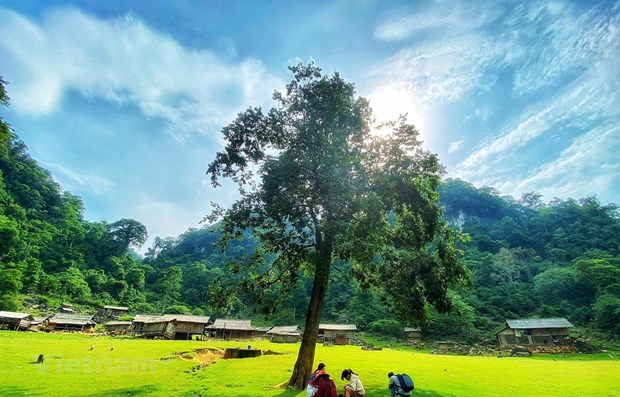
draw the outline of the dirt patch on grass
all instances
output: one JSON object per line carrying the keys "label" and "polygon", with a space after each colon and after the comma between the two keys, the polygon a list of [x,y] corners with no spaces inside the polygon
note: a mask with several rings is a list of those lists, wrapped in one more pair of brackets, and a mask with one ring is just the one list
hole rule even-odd
{"label": "dirt patch on grass", "polygon": [[204,368],[218,360],[224,358],[224,350],[213,348],[207,348],[203,349],[196,349],[192,351],[180,352],[175,352],[172,358],[181,359],[185,361],[191,362],[197,364],[193,366],[184,372],[188,372],[186,373],[196,372]]}
{"label": "dirt patch on grass", "polygon": [[186,360],[200,363],[202,365],[206,365],[224,357],[224,350],[212,348],[207,348],[205,349],[198,349],[194,350],[194,354],[192,358],[186,359]]}
{"label": "dirt patch on grass", "polygon": [[203,349],[197,349],[189,351],[174,352],[171,356],[167,357],[160,358],[157,360],[166,360],[183,359],[181,360],[197,363],[193,370],[200,369],[224,357],[224,350],[213,348],[205,348]]}

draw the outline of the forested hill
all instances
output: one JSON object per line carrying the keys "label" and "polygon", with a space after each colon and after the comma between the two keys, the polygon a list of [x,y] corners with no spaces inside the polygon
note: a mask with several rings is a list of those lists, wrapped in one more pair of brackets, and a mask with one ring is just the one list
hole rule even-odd
{"label": "forested hill", "polygon": [[[104,304],[128,305],[132,312],[173,312],[251,317],[258,323],[289,325],[303,322],[311,286],[309,274],[299,274],[297,287],[289,292],[277,285],[266,288],[260,296],[252,296],[245,287],[248,275],[243,270],[244,257],[251,254],[257,243],[251,235],[232,243],[224,254],[213,247],[218,235],[207,228],[189,230],[176,238],[157,239],[142,259],[130,250],[143,244],[148,234],[143,225],[131,218],[110,222],[87,222],[83,216],[84,208],[80,198],[65,191],[29,156],[25,145],[4,121],[0,121],[0,310],[28,310],[36,314],[53,312],[65,300],[85,311]],[[462,180],[446,180],[440,188],[440,196],[447,218],[454,228],[468,237],[459,247],[472,274],[473,288],[453,292],[456,302],[454,313],[449,315],[430,314],[431,321],[423,328],[428,335],[476,340],[486,335],[508,318],[564,316],[577,325],[587,325],[610,331],[620,331],[620,213],[616,204],[602,204],[594,197],[543,202],[537,193],[526,193],[518,200],[500,195],[491,188],[477,188]],[[398,334],[402,327],[371,292],[364,292],[347,277],[348,263],[335,265],[336,279],[330,286],[324,311],[324,321],[354,322],[362,329]],[[267,321],[263,313],[272,314]]]}

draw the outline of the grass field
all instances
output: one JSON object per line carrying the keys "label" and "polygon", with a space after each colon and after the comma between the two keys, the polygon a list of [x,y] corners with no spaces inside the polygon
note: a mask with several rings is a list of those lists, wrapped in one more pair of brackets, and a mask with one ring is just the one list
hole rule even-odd
{"label": "grass field", "polygon": [[[289,378],[299,345],[264,342],[249,342],[253,347],[282,354],[264,355],[256,358],[225,360],[219,359],[201,368],[198,359],[208,357],[211,353],[195,354],[192,350],[210,348],[247,347],[247,342],[137,340],[75,334],[55,334],[0,331],[0,396],[212,396],[300,397],[306,394],[277,387]],[[525,358],[468,357],[425,354],[404,348],[399,350],[365,351],[356,346],[317,347],[316,362],[323,361],[339,388],[344,384],[339,377],[343,368],[351,368],[359,374],[367,390],[367,397],[388,396],[386,372],[406,372],[412,376],[416,384],[415,396],[620,396],[620,361],[608,354]],[[46,357],[43,364],[33,364],[41,352]]]}

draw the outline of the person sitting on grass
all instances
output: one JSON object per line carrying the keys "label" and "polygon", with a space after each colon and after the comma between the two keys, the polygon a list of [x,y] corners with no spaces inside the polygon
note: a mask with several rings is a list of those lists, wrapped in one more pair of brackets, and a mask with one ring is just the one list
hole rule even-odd
{"label": "person sitting on grass", "polygon": [[317,389],[313,397],[337,397],[337,390],[334,382],[327,373],[322,372],[318,375],[316,379]]}
{"label": "person sitting on grass", "polygon": [[391,397],[402,396],[402,397],[406,397],[411,396],[412,392],[410,391],[404,391],[401,386],[400,382],[397,375],[396,376],[393,372],[389,372],[388,374],[389,382],[388,388],[390,389],[391,393]]}
{"label": "person sitting on grass", "polygon": [[341,375],[342,380],[346,379],[348,383],[345,384],[344,393],[344,397],[365,397],[365,390],[360,379],[358,375],[354,373],[351,369],[344,369]]}
{"label": "person sitting on grass", "polygon": [[311,374],[306,391],[307,392],[306,397],[313,397],[317,391],[318,385],[317,383],[318,379],[317,379],[319,375],[325,374],[325,364],[323,363],[319,363],[316,370]]}

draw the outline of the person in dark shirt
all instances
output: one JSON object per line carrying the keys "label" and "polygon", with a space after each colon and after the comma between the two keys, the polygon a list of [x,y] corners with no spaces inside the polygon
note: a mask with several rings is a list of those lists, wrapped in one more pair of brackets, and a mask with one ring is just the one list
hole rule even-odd
{"label": "person in dark shirt", "polygon": [[313,397],[337,397],[336,387],[334,382],[327,373],[323,373],[318,376],[316,382],[317,386],[317,390]]}

